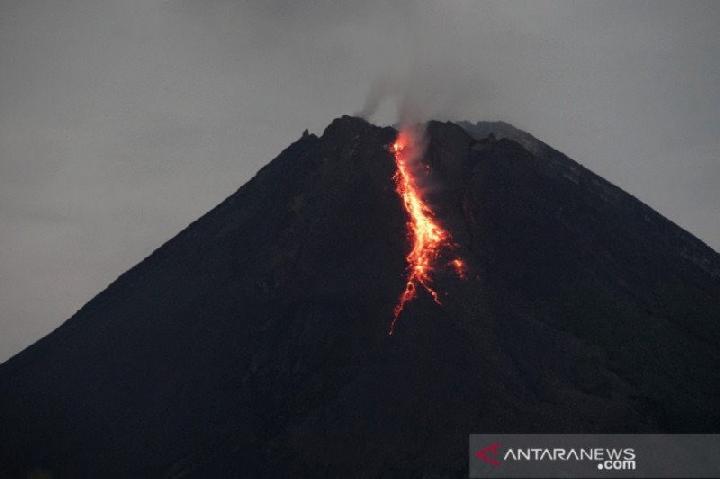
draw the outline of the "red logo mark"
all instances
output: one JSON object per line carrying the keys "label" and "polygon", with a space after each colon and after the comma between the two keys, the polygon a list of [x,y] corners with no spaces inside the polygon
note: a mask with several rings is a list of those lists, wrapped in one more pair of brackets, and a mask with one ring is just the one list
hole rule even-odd
{"label": "red logo mark", "polygon": [[498,450],[500,447],[500,443],[494,443],[475,452],[475,456],[486,463],[496,467],[502,463],[495,457],[498,455]]}

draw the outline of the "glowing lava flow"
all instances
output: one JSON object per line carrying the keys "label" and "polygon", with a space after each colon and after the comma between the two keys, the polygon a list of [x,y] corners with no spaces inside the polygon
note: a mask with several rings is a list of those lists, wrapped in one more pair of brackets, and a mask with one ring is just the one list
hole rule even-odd
{"label": "glowing lava flow", "polygon": [[[423,287],[431,296],[434,302],[441,305],[437,291],[431,286],[431,275],[435,263],[443,249],[454,247],[450,234],[438,223],[432,210],[422,197],[415,177],[412,162],[419,161],[420,148],[415,131],[402,129],[392,147],[397,170],[394,178],[397,192],[402,199],[409,218],[407,223],[408,235],[412,240],[412,247],[406,258],[408,264],[406,286],[394,309],[394,316],[388,332],[389,336],[394,333],[396,323],[406,304],[417,296],[417,287]],[[457,257],[449,263],[461,278],[465,276],[465,263]]]}

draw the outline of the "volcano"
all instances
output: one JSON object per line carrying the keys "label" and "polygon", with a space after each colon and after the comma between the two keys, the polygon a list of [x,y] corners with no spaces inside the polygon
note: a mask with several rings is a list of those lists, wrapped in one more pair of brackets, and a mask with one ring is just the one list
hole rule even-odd
{"label": "volcano", "polygon": [[468,433],[720,432],[720,254],[628,194],[528,134],[503,123],[427,123],[421,165],[426,176],[421,195],[436,223],[452,237],[452,253],[464,262],[462,276],[438,259],[430,279],[438,301],[423,286],[404,304],[391,336],[387,331],[410,277],[407,259],[414,242],[408,231],[408,212],[397,188],[397,165],[392,151],[399,132],[348,116],[334,120],[320,136],[305,133],[235,193],[117,279],[56,330],[0,366],[0,476],[23,477],[31,473],[59,477],[467,477]]}

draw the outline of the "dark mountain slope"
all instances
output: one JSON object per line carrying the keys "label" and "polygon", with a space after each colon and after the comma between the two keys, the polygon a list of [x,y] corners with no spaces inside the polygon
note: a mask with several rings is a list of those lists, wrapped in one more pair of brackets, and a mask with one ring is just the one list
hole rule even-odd
{"label": "dark mountain slope", "polygon": [[716,277],[720,276],[720,263],[718,255],[702,242],[633,197],[585,168],[573,160],[526,132],[518,129],[507,123],[499,121],[493,122],[479,121],[474,124],[464,121],[457,123],[473,137],[481,141],[491,135],[499,139],[508,139],[518,143],[542,161],[541,165],[548,174],[564,178],[576,183],[582,181],[583,187],[605,201],[613,203],[616,208],[631,211],[644,222],[652,224],[651,229],[660,232],[653,236],[671,249],[670,254],[678,254],[694,262],[698,266]]}
{"label": "dark mountain slope", "polygon": [[322,136],[304,135],[237,192],[117,280],[57,330],[0,367],[0,463],[9,477],[39,467],[61,476],[175,477],[400,476],[466,476],[467,433],[476,432],[713,431],[720,430],[718,352],[720,340],[720,260],[717,254],[634,199],[563,156],[550,159],[511,140],[474,138],[454,124],[430,123],[428,158],[435,187],[429,195],[441,221],[451,230],[471,271],[466,281],[439,270],[435,280],[445,303],[440,308],[423,295],[407,307],[392,338],[385,335],[395,301],[404,287],[405,215],[392,183],[394,164],[387,148],[396,132],[345,116],[331,123]]}

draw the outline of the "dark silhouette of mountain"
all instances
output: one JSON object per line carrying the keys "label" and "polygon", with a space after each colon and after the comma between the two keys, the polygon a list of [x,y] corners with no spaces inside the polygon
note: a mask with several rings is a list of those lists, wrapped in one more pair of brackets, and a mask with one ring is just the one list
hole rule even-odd
{"label": "dark silhouette of mountain", "polygon": [[331,123],[321,137],[306,133],[239,190],[119,278],[52,333],[0,366],[0,470],[7,477],[23,477],[30,471],[68,477],[467,477],[467,434],[486,432],[719,432],[720,255],[631,196],[527,134],[505,124],[429,123],[427,160],[434,186],[427,196],[441,222],[450,230],[469,269],[466,280],[440,269],[434,279],[444,305],[438,306],[424,294],[406,306],[393,337],[386,333],[395,303],[404,286],[407,217],[393,185],[394,161],[388,149],[397,131],[346,116]]}

